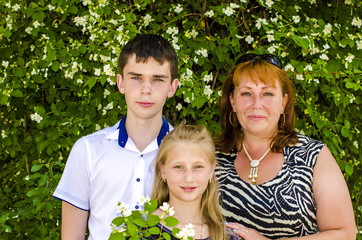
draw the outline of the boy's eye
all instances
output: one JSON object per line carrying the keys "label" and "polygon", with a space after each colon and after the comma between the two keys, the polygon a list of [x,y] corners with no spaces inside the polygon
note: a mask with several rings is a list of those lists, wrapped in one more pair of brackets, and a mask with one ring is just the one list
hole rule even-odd
{"label": "boy's eye", "polygon": [[131,79],[136,80],[140,80],[141,78],[142,77],[134,76],[132,77],[131,78]]}
{"label": "boy's eye", "polygon": [[164,80],[160,78],[155,78],[154,81],[157,82],[163,82]]}

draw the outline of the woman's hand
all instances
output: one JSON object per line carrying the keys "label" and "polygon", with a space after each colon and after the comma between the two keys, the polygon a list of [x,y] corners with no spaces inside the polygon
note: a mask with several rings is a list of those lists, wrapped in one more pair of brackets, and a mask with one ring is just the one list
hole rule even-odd
{"label": "woman's hand", "polygon": [[246,227],[241,224],[237,223],[226,223],[225,226],[230,229],[235,234],[241,237],[245,240],[270,240],[259,233],[253,229],[249,228]]}

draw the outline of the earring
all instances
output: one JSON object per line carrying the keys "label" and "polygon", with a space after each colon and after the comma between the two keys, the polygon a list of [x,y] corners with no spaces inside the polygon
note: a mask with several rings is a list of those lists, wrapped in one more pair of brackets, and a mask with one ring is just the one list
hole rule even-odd
{"label": "earring", "polygon": [[211,183],[212,179],[211,181],[211,177],[209,180],[209,183]]}
{"label": "earring", "polygon": [[232,112],[233,114],[232,110],[229,114],[229,121],[232,126],[235,127],[237,126],[239,122],[238,121],[235,125],[232,121]]}
{"label": "earring", "polygon": [[167,181],[167,180],[162,178],[162,180],[165,184]]}

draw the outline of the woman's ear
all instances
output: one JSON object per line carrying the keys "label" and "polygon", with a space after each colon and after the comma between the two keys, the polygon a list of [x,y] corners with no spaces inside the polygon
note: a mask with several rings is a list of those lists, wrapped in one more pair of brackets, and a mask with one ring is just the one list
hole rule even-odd
{"label": "woman's ear", "polygon": [[233,95],[230,93],[229,98],[230,103],[234,113],[235,112],[236,112],[234,101]]}
{"label": "woman's ear", "polygon": [[285,108],[287,104],[289,99],[288,94],[285,94],[283,98],[283,103],[282,101],[283,108],[283,112],[280,114],[283,114],[285,110]]}

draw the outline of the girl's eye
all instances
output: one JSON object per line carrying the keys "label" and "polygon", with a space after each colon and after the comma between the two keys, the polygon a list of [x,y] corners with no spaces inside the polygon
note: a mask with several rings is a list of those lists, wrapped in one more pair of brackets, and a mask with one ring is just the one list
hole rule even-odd
{"label": "girl's eye", "polygon": [[177,165],[172,168],[178,169],[182,169],[182,166],[178,165]]}
{"label": "girl's eye", "polygon": [[196,169],[201,169],[205,167],[201,165],[200,165],[195,166]]}

